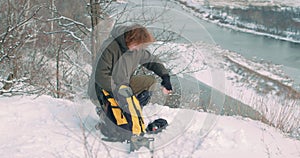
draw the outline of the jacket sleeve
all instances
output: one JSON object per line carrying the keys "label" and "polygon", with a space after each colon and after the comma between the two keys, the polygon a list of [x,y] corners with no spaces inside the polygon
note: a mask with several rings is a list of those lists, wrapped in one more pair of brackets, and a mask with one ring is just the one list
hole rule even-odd
{"label": "jacket sleeve", "polygon": [[97,63],[96,71],[95,72],[95,80],[96,84],[97,84],[102,88],[108,91],[112,91],[111,85],[112,79],[111,75],[112,65],[112,54],[109,49],[106,49],[102,54]]}
{"label": "jacket sleeve", "polygon": [[143,50],[143,55],[141,59],[140,64],[145,67],[149,70],[153,71],[156,74],[162,78],[164,76],[169,76],[169,72],[168,71],[165,67],[161,62],[158,57],[155,57],[157,56],[151,54],[149,51],[145,50],[144,52]]}

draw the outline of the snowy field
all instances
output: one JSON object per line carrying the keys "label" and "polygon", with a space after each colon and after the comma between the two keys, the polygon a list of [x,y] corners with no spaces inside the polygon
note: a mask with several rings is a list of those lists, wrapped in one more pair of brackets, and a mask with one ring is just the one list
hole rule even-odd
{"label": "snowy field", "polygon": [[[8,98],[4,97],[0,98],[0,123],[1,128],[0,137],[0,153],[2,158],[37,157],[109,157],[147,157],[151,155],[144,147],[137,152],[128,154],[129,145],[125,143],[109,143],[101,141],[99,132],[94,129],[97,119],[93,104],[87,100],[75,98],[75,102],[43,96],[38,98],[17,96]],[[167,119],[170,125],[164,132],[156,136],[154,157],[223,157],[227,158],[242,157],[276,157],[281,158],[286,157],[295,158],[300,156],[300,141],[289,137],[278,129],[273,128],[259,122],[239,117],[214,116],[206,113],[180,109],[172,109],[158,105],[149,105],[144,110],[146,124],[160,117]],[[280,96],[276,97],[276,93],[280,92],[280,85],[272,84],[267,80],[263,81],[273,88],[264,95],[259,95],[256,90],[257,84],[256,80],[262,81],[259,77],[244,78],[248,72],[240,70],[237,66],[232,66],[232,62],[225,60],[229,58],[240,65],[246,66],[255,73],[267,75],[270,79],[275,80],[286,86],[293,86],[292,81],[281,72],[280,66],[248,60],[237,54],[202,42],[192,44],[167,44],[159,47],[155,53],[160,54],[161,51],[170,51],[160,58],[173,61],[168,63],[167,67],[172,68],[172,73],[180,75],[186,73],[232,97],[243,102],[257,110],[275,123],[281,122],[286,125],[285,129],[297,127],[299,123],[299,106],[287,111],[282,110],[283,105],[279,104]],[[268,107],[264,107],[258,102],[259,98],[263,98]],[[290,117],[287,121],[279,118],[286,113]],[[219,74],[214,74],[213,70],[219,70]],[[247,83],[242,80],[252,82]]]}
{"label": "snowy field", "polygon": [[[77,157],[81,158],[86,157],[150,157],[151,155],[146,148],[141,148],[140,150],[130,154],[128,152],[129,146],[125,143],[107,143],[99,139],[98,131],[96,131],[92,128],[96,122],[97,117],[94,111],[94,106],[89,101],[79,99],[75,102],[59,99],[54,99],[48,96],[42,96],[36,99],[33,97],[23,97],[18,96],[9,98],[0,98],[0,150],[1,158],[54,158]],[[255,157],[264,158],[296,158],[300,157],[300,141],[294,140],[289,138],[276,129],[267,126],[259,122],[236,117],[214,116],[210,116],[206,113],[197,112],[189,110],[177,109],[172,109],[158,105],[147,105],[144,110],[145,119],[146,123],[160,117],[168,120],[169,124],[166,130],[159,134],[154,136],[156,140],[154,145],[155,149],[153,157],[185,157],[210,158],[214,157],[231,158],[251,158]],[[204,129],[210,119],[215,119],[215,123],[208,134],[204,138],[200,131]]]}
{"label": "snowy field", "polygon": [[[55,99],[49,96],[41,96],[36,98],[32,96],[18,96],[8,97],[0,96],[0,158],[62,158],[69,157],[73,158],[110,157],[179,157],[212,158],[216,157],[229,158],[251,158],[255,157],[264,158],[300,158],[300,141],[292,138],[290,134],[285,133],[281,131],[291,132],[291,129],[299,130],[295,137],[300,138],[300,111],[299,100],[291,99],[286,94],[286,89],[293,90],[295,86],[292,79],[283,73],[281,66],[261,61],[246,59],[236,53],[225,50],[217,46],[199,42],[192,44],[177,44],[171,43],[155,49],[157,54],[169,51],[160,57],[170,62],[166,62],[172,73],[182,77],[187,74],[227,95],[244,103],[258,111],[280,129],[269,126],[260,122],[237,116],[220,116],[187,109],[172,109],[168,107],[156,104],[150,104],[144,108],[145,122],[146,124],[158,118],[165,118],[169,123],[168,128],[158,135],[149,135],[155,138],[154,153],[150,153],[145,147],[136,152],[128,153],[129,145],[125,143],[111,143],[102,141],[100,133],[93,128],[98,119],[93,104],[88,100],[82,99],[83,94],[78,94],[74,101],[62,99]],[[250,0],[246,2],[238,1],[220,1],[214,0],[209,2],[216,5],[244,6],[249,4],[256,5],[276,5],[299,6],[300,2],[296,1],[274,1]],[[195,5],[202,4],[203,0],[181,0]],[[295,91],[288,91],[296,96],[300,94]]]}
{"label": "snowy field", "polygon": [[[125,143],[113,143],[105,142],[100,139],[101,135],[94,128],[98,118],[95,112],[93,104],[89,101],[76,97],[74,102],[61,99],[55,99],[48,96],[35,97],[31,96],[0,97],[0,150],[1,158],[25,158],[30,157],[34,158],[43,157],[47,158],[84,157],[152,157],[184,157],[211,158],[215,157],[230,158],[251,158],[255,157],[264,158],[300,158],[300,141],[292,138],[287,134],[278,129],[269,126],[260,122],[237,116],[218,116],[202,112],[185,109],[174,109],[156,104],[150,104],[144,108],[145,122],[146,124],[158,118],[164,118],[169,122],[169,126],[161,133],[155,136],[154,153],[150,153],[145,147],[133,153],[128,153],[129,145]],[[264,74],[286,86],[292,86],[292,81],[281,72],[280,66],[247,60],[237,54],[222,49],[218,47],[199,42],[192,45],[188,44],[167,44],[158,48],[156,53],[167,50],[171,51],[160,58],[165,59],[171,54],[173,58],[166,67],[172,68],[172,73],[189,74],[199,80],[245,103],[264,114],[275,123],[279,121],[285,121],[286,128],[294,127],[299,125],[299,110],[295,108],[291,111],[286,111],[292,121],[288,120],[280,120],[279,116],[283,115],[282,105],[278,103],[279,98],[274,95],[280,88],[275,89],[263,95],[259,95],[255,89],[255,76],[251,83],[243,82],[246,71],[233,71],[239,68],[231,65],[232,63],[226,59],[230,58],[259,74]],[[262,97],[269,106],[264,108],[256,101],[257,97]],[[214,74],[212,70],[219,70],[219,74]],[[215,75],[217,75],[217,80],[222,82],[216,82]],[[215,83],[222,83],[222,87]],[[273,87],[279,86],[274,83]]]}

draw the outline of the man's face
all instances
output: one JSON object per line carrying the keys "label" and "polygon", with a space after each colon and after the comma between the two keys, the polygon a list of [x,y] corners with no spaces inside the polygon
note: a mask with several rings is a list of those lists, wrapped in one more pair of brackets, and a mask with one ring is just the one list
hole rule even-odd
{"label": "man's face", "polygon": [[133,44],[128,45],[128,49],[131,51],[138,51],[146,48],[149,44],[137,44],[133,43]]}

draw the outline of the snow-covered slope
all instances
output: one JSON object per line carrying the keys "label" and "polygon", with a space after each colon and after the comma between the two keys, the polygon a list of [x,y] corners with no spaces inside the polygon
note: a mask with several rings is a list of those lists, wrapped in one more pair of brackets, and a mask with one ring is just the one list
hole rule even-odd
{"label": "snow-covered slope", "polygon": [[[120,143],[108,143],[100,140],[98,132],[93,127],[96,122],[97,117],[94,111],[94,106],[87,100],[78,99],[74,102],[58,99],[54,99],[48,96],[42,96],[38,98],[17,96],[9,98],[0,98],[0,152],[1,158],[33,158],[82,157],[149,157],[150,153],[143,148],[136,152],[129,154],[126,151],[129,145]],[[149,105],[144,108],[145,121],[148,122],[160,117],[168,120],[169,125],[165,131],[160,134],[154,136],[156,140],[154,145],[156,149],[154,153],[154,157],[193,157],[210,158],[214,157],[231,158],[255,158],[253,157],[265,158],[269,157],[276,158],[296,158],[300,157],[300,141],[295,140],[288,138],[277,130],[267,126],[259,122],[234,117],[216,116],[190,110],[174,109],[158,105]],[[210,131],[206,136],[207,131]]]}
{"label": "snow-covered slope", "polygon": [[[273,38],[292,42],[299,43],[298,23],[299,7],[299,1],[295,1],[265,0],[248,0],[246,1],[236,0],[176,0],[175,1],[181,4],[184,9],[191,13],[195,16],[200,18],[204,20],[212,22],[220,26],[249,33]],[[283,23],[288,25],[280,25]],[[267,21],[270,20],[271,22]]]}
{"label": "snow-covered slope", "polygon": [[[254,109],[264,116],[269,122],[287,132],[298,131],[300,120],[299,122],[300,113],[299,100],[300,94],[296,89],[297,84],[294,84],[293,79],[286,75],[282,70],[282,66],[271,63],[263,60],[254,59],[248,59],[234,52],[227,50],[225,50],[216,45],[213,45],[201,42],[190,44],[182,44],[170,43],[156,49],[156,53],[160,54],[166,50],[173,51],[172,58],[165,56],[161,56],[161,59],[165,60],[167,64],[167,67],[171,69],[173,74],[177,74],[179,76],[182,74],[187,74],[204,83],[237,100],[238,100]],[[212,96],[212,101],[218,100],[221,96]],[[190,95],[189,90],[185,94],[180,94],[186,96]],[[223,106],[224,101],[217,104]],[[198,89],[199,92],[205,89]],[[200,106],[198,102],[196,106]],[[196,87],[193,88],[197,91]]]}
{"label": "snow-covered slope", "polygon": [[183,2],[198,4],[203,5],[206,3],[209,3],[210,5],[217,6],[228,6],[241,7],[249,5],[266,6],[289,6],[298,7],[300,6],[300,2],[296,0],[249,0],[245,1],[237,0],[200,0],[179,0]]}

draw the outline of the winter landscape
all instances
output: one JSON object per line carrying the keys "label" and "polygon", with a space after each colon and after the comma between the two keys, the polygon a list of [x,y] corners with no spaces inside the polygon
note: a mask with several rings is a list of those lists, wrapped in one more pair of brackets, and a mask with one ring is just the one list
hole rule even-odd
{"label": "winter landscape", "polygon": [[[109,143],[102,141],[93,126],[97,120],[97,116],[94,111],[93,105],[88,100],[83,100],[76,102],[72,102],[65,100],[52,98],[48,96],[42,96],[38,98],[17,96],[10,98],[1,98],[1,157],[6,158],[45,157],[152,157],[147,148],[142,148],[137,152],[128,154],[128,144],[124,143]],[[300,144],[298,140],[292,139],[278,130],[262,123],[258,121],[254,121],[246,118],[222,116],[211,116],[214,124],[207,135],[203,135],[199,132],[205,125],[205,118],[208,118],[210,114],[184,109],[171,109],[167,107],[159,105],[148,105],[145,109],[145,121],[150,121],[157,118],[165,118],[170,122],[170,126],[163,132],[155,136],[156,141],[155,146],[154,157],[222,157],[226,158],[237,157],[253,158],[254,157],[295,158],[299,157],[299,152]],[[179,130],[178,127],[185,128]]]}
{"label": "winter landscape", "polygon": [[[109,1],[95,4],[106,13],[101,16],[109,18],[98,24],[99,31],[92,21],[96,18],[88,9],[94,1],[76,1],[78,5],[71,5],[67,2],[57,1],[39,3],[33,0],[21,0],[23,1],[0,2],[0,9],[10,8],[0,13],[0,21],[5,24],[0,29],[0,132],[0,155],[4,158],[19,158],[36,157],[55,158],[76,157],[80,158],[113,157],[161,157],[242,158],[300,158],[300,73],[299,34],[299,1],[259,0],[243,1],[192,0],[164,1]],[[156,91],[151,101],[143,110],[146,125],[159,117],[168,120],[169,126],[159,134],[146,134],[146,136],[156,138],[152,145],[153,151],[143,147],[137,151],[129,153],[129,144],[125,143],[103,141],[100,132],[94,128],[99,119],[94,105],[87,95],[88,83],[92,69],[93,56],[100,44],[108,35],[113,25],[122,24],[128,21],[149,25],[154,30],[157,41],[149,47],[150,51],[161,59],[173,75],[171,76],[174,87],[174,94],[169,96],[161,95],[159,81]],[[179,13],[187,14],[202,22],[212,42],[190,39],[184,29],[191,31],[195,37],[204,36],[203,32],[199,33],[202,28],[183,28],[181,34],[171,27],[166,30],[165,25],[168,20],[161,22],[165,18],[163,13],[152,13],[146,6],[166,8],[176,6]],[[241,41],[233,47],[222,43],[236,43],[237,41],[218,40],[220,34],[209,33],[211,25],[222,30],[248,38],[248,43],[254,43],[253,39],[262,43],[261,52],[250,46],[244,48]],[[294,20],[288,28],[284,26],[270,28],[268,23],[259,24],[266,14],[274,12]],[[267,47],[277,47],[286,56],[275,58]],[[249,11],[259,17],[255,23],[243,13]],[[145,12],[136,15],[136,10],[143,10],[145,5]],[[251,7],[257,10],[261,9],[266,12],[251,11]],[[177,20],[176,24],[185,23]],[[243,32],[251,33],[244,36]],[[243,19],[250,20],[246,23]],[[279,10],[286,13],[281,14]]]}

